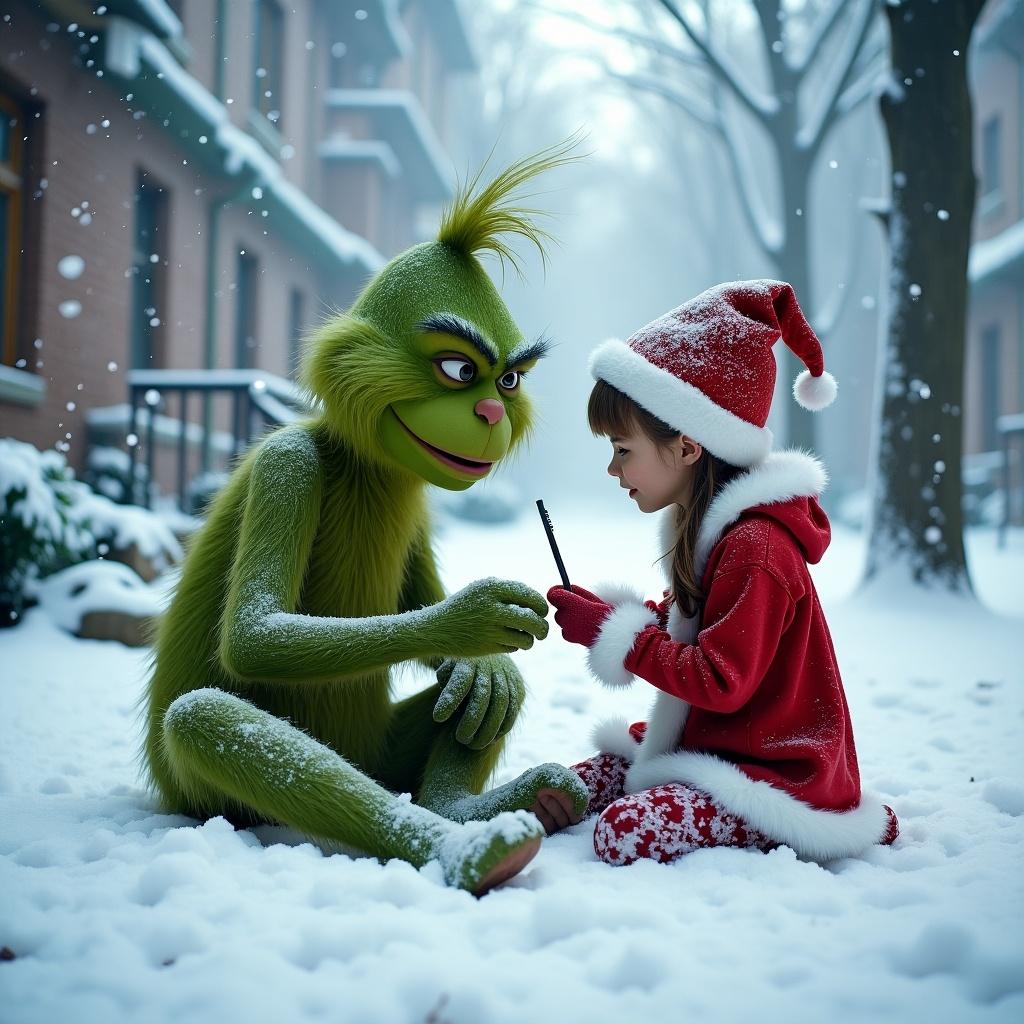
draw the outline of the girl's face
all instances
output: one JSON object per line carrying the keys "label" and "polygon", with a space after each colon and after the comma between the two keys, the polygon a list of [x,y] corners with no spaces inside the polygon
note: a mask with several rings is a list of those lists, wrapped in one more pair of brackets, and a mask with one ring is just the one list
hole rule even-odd
{"label": "girl's face", "polygon": [[612,455],[607,472],[619,481],[621,487],[629,490],[629,495],[644,513],[653,513],[674,504],[686,507],[690,499],[695,466],[702,454],[702,446],[682,434],[666,447],[658,445],[637,428],[628,435],[611,437]]}

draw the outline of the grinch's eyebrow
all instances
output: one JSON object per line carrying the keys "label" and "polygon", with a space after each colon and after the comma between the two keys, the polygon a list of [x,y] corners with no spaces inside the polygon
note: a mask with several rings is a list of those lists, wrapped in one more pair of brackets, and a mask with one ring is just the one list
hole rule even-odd
{"label": "grinch's eyebrow", "polygon": [[425,332],[445,333],[462,339],[478,350],[492,368],[496,365],[498,357],[497,349],[470,321],[451,313],[439,313],[427,317],[416,324],[416,328]]}
{"label": "grinch's eyebrow", "polygon": [[521,344],[507,357],[506,366],[510,368],[540,358],[547,354],[553,346],[551,340],[543,335],[534,341]]}

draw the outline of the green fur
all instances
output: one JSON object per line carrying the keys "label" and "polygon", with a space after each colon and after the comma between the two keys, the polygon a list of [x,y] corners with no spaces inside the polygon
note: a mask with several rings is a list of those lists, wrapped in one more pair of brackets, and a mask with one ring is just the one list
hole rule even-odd
{"label": "green fur", "polygon": [[[221,814],[240,824],[273,821],[383,857],[402,857],[416,864],[441,858],[449,882],[473,889],[503,855],[537,841],[537,822],[528,818],[472,834],[442,816],[462,800],[450,817],[465,820],[492,771],[522,703],[525,687],[508,655],[547,635],[544,598],[521,583],[484,579],[446,599],[434,561],[425,490],[428,481],[457,490],[473,482],[424,455],[423,447],[395,429],[397,409],[429,443],[467,458],[503,459],[528,435],[532,419],[527,395],[497,390],[504,361],[523,337],[473,252],[496,247],[492,232],[520,230],[522,211],[498,211],[511,183],[522,184],[527,172],[564,161],[550,155],[511,170],[472,202],[462,195],[445,219],[444,240],[415,247],[390,262],[364,291],[350,311],[326,324],[314,339],[305,368],[306,382],[321,403],[315,418],[271,433],[240,462],[189,550],[173,602],[158,627],[146,704],[147,730],[143,758],[150,781],[168,809],[203,817]],[[464,388],[447,388],[422,350],[421,320],[441,311],[468,319],[497,347],[501,360]],[[443,671],[437,684],[402,702],[393,703],[389,667],[414,660]],[[499,397],[506,411],[504,426],[486,424],[474,410],[482,397]],[[434,813],[393,794],[441,793]],[[487,805],[488,816],[524,806],[519,793]]]}

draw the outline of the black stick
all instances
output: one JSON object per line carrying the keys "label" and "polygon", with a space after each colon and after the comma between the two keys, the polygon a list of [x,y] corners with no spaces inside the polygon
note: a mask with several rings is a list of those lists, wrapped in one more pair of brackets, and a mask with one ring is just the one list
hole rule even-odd
{"label": "black stick", "polygon": [[556,542],[550,517],[541,499],[536,502],[561,579],[565,589],[571,590],[571,585],[568,577]]}

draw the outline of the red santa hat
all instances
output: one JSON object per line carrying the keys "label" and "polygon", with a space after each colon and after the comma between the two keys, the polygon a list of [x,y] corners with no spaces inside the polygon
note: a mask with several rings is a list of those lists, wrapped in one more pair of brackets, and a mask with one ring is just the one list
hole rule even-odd
{"label": "red santa hat", "polygon": [[771,450],[772,434],[766,427],[776,380],[776,365],[772,348],[779,337],[807,366],[797,376],[792,390],[800,406],[815,411],[828,407],[838,393],[835,379],[825,369],[821,345],[801,310],[791,285],[777,280],[751,280],[719,284],[640,329],[625,342],[610,340],[598,347],[590,358],[591,373],[631,398],[644,409],[733,465],[745,467],[760,463]]}

